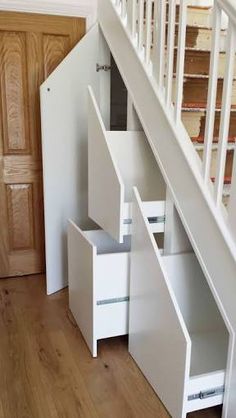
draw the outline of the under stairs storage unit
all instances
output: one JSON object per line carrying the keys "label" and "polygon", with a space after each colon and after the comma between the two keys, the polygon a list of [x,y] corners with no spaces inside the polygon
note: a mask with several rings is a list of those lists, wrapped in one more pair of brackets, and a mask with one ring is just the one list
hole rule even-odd
{"label": "under stairs storage unit", "polygon": [[[236,9],[234,0],[215,0],[211,17],[206,10],[198,10],[198,28],[190,29],[195,26],[194,10],[187,10],[188,1],[98,0],[98,23],[41,88],[42,105],[45,187],[45,213],[48,293],[59,290],[67,284],[66,270],[65,229],[68,218],[76,220],[80,228],[71,221],[69,225],[69,283],[70,307],[93,356],[97,356],[97,341],[102,338],[129,333],[129,348],[132,355],[173,418],[185,418],[188,412],[223,403],[222,418],[235,418],[236,404],[235,388],[236,376],[236,279],[236,221],[235,96]],[[115,132],[110,130],[110,72],[95,69],[109,67],[112,54],[128,94],[127,131]],[[208,32],[207,48],[202,48],[202,41]],[[163,251],[159,238],[156,233],[160,233],[164,241]],[[87,85],[91,87],[87,101]],[[99,225],[103,230],[92,230]],[[89,123],[87,144],[87,118]],[[57,158],[52,159],[57,149]]]}
{"label": "under stairs storage unit", "polygon": [[68,235],[68,254],[69,276],[69,306],[91,352],[94,358],[97,356],[97,340],[116,336],[128,334],[128,304],[129,288],[130,266],[130,237],[125,237],[124,243],[119,244],[111,238],[108,234],[101,230],[83,231],[73,222],[69,220]]}
{"label": "under stairs storage unit", "polygon": [[133,219],[131,265],[130,292],[129,343],[129,351],[173,418],[184,418],[188,412],[221,404],[223,400],[224,384],[228,350],[228,333],[195,255],[191,253],[167,255],[162,255],[144,214],[143,205],[137,190],[135,190],[135,203],[133,203]]}
{"label": "under stairs storage unit", "polygon": [[132,220],[132,190],[133,186],[137,186],[145,203],[145,212],[152,226],[153,232],[164,232],[165,192],[165,184],[145,135],[143,131],[106,131],[97,103],[90,87],[89,92],[89,118],[88,122],[89,142],[88,159],[89,185],[88,189],[89,199],[89,217],[119,242],[123,242],[124,236],[131,234]]}

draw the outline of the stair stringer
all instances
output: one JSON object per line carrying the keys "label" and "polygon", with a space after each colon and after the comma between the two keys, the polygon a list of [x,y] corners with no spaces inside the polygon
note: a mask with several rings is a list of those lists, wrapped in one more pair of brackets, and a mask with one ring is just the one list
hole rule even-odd
{"label": "stair stringer", "polygon": [[201,174],[200,160],[196,153],[185,129],[181,122],[176,128],[173,115],[167,113],[154,80],[148,74],[138,56],[129,34],[120,19],[113,5],[110,0],[100,0],[98,10],[98,20],[103,33],[118,67],[137,112],[158,164],[173,197],[177,209],[195,252],[206,276],[208,283],[223,317],[230,335],[229,353],[226,377],[226,388],[223,412],[223,417],[234,418],[236,407],[236,352],[235,343],[236,321],[236,305],[235,301],[236,289],[236,248],[221,212],[216,209],[209,191],[209,186],[205,187]]}

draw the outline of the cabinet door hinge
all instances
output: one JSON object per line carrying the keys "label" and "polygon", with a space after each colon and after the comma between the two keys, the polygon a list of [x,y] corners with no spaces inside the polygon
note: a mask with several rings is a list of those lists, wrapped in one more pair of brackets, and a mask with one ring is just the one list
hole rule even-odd
{"label": "cabinet door hinge", "polygon": [[105,65],[101,65],[97,63],[96,66],[96,70],[97,72],[101,71],[105,71],[106,72],[110,70],[111,68],[111,66],[110,65],[106,65],[105,63]]}

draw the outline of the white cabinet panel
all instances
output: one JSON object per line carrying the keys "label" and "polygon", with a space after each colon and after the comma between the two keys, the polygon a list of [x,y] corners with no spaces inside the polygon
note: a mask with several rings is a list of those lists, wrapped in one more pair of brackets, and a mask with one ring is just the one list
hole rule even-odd
{"label": "white cabinet panel", "polygon": [[89,216],[99,225],[115,239],[119,242],[123,242],[124,236],[132,233],[132,206],[131,208],[133,186],[137,186],[143,199],[147,204],[147,208],[150,217],[157,219],[152,225],[155,232],[164,232],[164,212],[165,186],[164,182],[148,142],[144,133],[139,131],[123,131],[119,132],[106,130],[95,97],[91,88],[89,88],[89,126],[88,130],[89,134],[89,161],[88,165],[89,175]]}
{"label": "white cabinet panel", "polygon": [[69,221],[68,235],[69,273],[69,306],[91,352],[95,358],[97,355],[97,340],[110,337],[127,334],[128,330],[128,318],[130,263],[130,240],[127,236],[123,244],[118,244],[103,231],[99,230],[89,231],[83,231],[71,221]]}
{"label": "white cabinet panel", "polygon": [[194,253],[178,254],[166,256],[162,256],[149,224],[145,216],[144,207],[136,188],[134,191],[133,218],[130,291],[129,348],[130,352],[173,418],[185,418],[188,412],[216,405],[222,404],[227,360],[229,336],[226,328],[202,271]]}

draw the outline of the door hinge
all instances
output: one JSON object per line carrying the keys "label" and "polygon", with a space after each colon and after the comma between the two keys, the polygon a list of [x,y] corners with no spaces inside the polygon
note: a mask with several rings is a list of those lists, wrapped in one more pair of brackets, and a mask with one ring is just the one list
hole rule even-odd
{"label": "door hinge", "polygon": [[198,400],[198,399],[202,400],[213,397],[221,395],[225,394],[224,393],[224,386],[220,386],[222,387],[219,387],[211,389],[204,391],[199,392],[199,393],[188,396],[188,401]]}
{"label": "door hinge", "polygon": [[111,68],[111,66],[109,65],[101,65],[97,63],[96,66],[96,70],[97,72],[102,71],[108,72]]}

